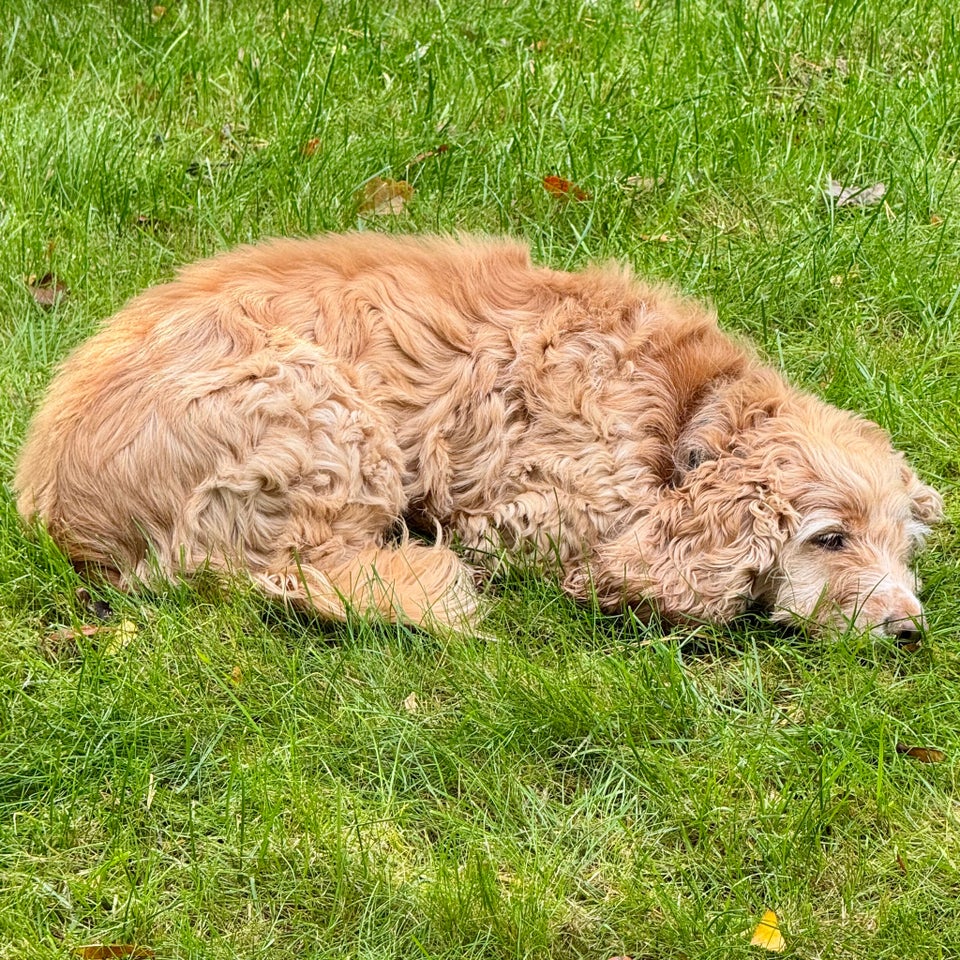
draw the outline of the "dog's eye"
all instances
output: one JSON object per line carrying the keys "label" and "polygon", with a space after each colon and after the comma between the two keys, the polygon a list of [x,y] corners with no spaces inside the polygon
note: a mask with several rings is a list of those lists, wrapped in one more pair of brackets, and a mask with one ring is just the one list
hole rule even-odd
{"label": "dog's eye", "polygon": [[840,551],[846,546],[847,538],[845,533],[838,531],[824,533],[812,538],[811,543],[817,547],[829,551]]}

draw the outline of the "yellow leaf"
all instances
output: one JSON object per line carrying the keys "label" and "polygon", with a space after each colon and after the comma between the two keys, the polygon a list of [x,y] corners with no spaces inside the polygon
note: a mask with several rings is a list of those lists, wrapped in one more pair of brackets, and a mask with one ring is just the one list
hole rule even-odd
{"label": "yellow leaf", "polygon": [[129,619],[125,619],[109,632],[109,638],[103,648],[104,655],[114,655],[127,646],[137,636],[138,630],[137,625]]}
{"label": "yellow leaf", "polygon": [[149,948],[131,944],[90,944],[74,948],[73,953],[81,960],[115,960],[115,958],[130,958],[130,960],[149,960],[155,956],[154,951]]}
{"label": "yellow leaf", "polygon": [[359,215],[363,217],[393,215],[400,215],[414,195],[414,188],[406,181],[399,181],[386,178],[376,177],[367,182],[358,196],[359,204]]}
{"label": "yellow leaf", "polygon": [[750,942],[752,946],[756,946],[771,952],[783,952],[786,948],[786,942],[780,933],[778,918],[774,911],[767,909],[761,921],[757,926]]}

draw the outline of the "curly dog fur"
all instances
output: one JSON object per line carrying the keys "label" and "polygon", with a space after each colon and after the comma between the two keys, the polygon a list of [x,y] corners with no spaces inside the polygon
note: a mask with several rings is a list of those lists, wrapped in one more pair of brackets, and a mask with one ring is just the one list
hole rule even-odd
{"label": "curly dog fur", "polygon": [[102,572],[125,590],[206,568],[249,575],[265,592],[340,618],[348,606],[429,625],[460,623],[478,608],[472,572],[452,549],[406,538],[402,524],[442,528],[474,561],[502,550],[555,559],[570,594],[614,608],[626,603],[675,621],[726,621],[754,603],[766,605],[777,620],[797,619],[815,626],[850,624],[907,639],[924,625],[908,562],[942,508],[938,493],[921,483],[879,427],[797,390],[718,328],[712,312],[608,265],[570,274],[532,265],[526,248],[510,241],[353,235],[249,245],[185,268],[176,279],[136,297],[64,363],[32,425],[15,480],[21,515],[40,519],[75,564]]}

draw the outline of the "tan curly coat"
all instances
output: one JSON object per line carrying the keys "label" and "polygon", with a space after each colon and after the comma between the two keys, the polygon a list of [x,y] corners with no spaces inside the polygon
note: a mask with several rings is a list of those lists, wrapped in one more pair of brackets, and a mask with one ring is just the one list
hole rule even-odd
{"label": "tan curly coat", "polygon": [[910,639],[923,626],[908,563],[942,503],[913,473],[879,427],[798,391],[718,328],[712,312],[610,266],[566,273],[532,265],[526,248],[512,241],[350,235],[247,246],[188,267],[173,281],[139,295],[64,363],[33,423],[15,478],[22,516],[39,518],[76,564],[98,570],[126,589],[207,568],[248,575],[269,594],[340,617],[346,605],[432,625],[469,619],[478,605],[471,571],[450,548],[405,537],[402,524],[442,528],[474,561],[502,549],[559,564],[565,588],[580,600],[594,594],[607,609],[627,603],[677,621],[726,621],[754,603],[765,604],[777,619],[796,618],[815,625],[848,623]]}

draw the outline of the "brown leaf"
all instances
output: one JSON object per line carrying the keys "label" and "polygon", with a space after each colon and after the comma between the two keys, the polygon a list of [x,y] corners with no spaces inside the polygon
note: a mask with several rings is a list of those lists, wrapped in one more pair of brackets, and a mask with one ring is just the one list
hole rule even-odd
{"label": "brown leaf", "polygon": [[897,743],[896,748],[897,753],[910,757],[924,763],[940,763],[946,760],[946,754],[939,750],[931,747],[909,746],[901,743]]}
{"label": "brown leaf", "polygon": [[906,864],[903,858],[900,853],[896,853],[896,860],[900,871],[905,877],[908,873]]}
{"label": "brown leaf", "polygon": [[39,642],[39,650],[51,661],[67,659],[77,656],[80,650],[79,641],[83,638],[98,638],[104,641],[101,649],[104,654],[111,655],[115,654],[124,648],[137,636],[138,628],[133,621],[125,619],[119,623],[108,623],[96,625],[82,625],[77,628],[64,628],[51,632]]}
{"label": "brown leaf", "polygon": [[868,187],[850,186],[844,186],[837,181],[831,178],[827,190],[828,194],[836,199],[836,207],[865,207],[874,205],[880,202],[886,194],[886,186],[882,181]]}
{"label": "brown leaf", "polygon": [[376,177],[366,183],[359,195],[359,207],[358,212],[361,217],[392,215],[398,215],[404,211],[406,205],[414,196],[414,189],[407,181]]}
{"label": "brown leaf", "polygon": [[73,640],[83,637],[93,637],[100,633],[112,629],[109,625],[104,624],[102,625],[83,625],[75,630],[67,628],[59,633],[64,639]]}
{"label": "brown leaf", "polygon": [[448,144],[443,143],[436,147],[422,152],[418,154],[406,164],[408,168],[418,164],[428,159],[442,155],[450,149]]}
{"label": "brown leaf", "polygon": [[69,296],[69,291],[66,285],[53,274],[49,272],[38,279],[34,274],[26,278],[26,282],[32,296],[36,303],[43,308],[50,309]]}
{"label": "brown leaf", "polygon": [[543,186],[547,193],[556,198],[563,199],[573,198],[579,201],[584,201],[589,199],[590,195],[571,181],[555,175],[550,175],[543,178]]}
{"label": "brown leaf", "polygon": [[167,14],[167,7],[163,5],[157,4],[152,7],[151,14],[151,20],[155,23],[162,19]]}
{"label": "brown leaf", "polygon": [[402,702],[402,706],[407,713],[413,714],[417,712],[419,708],[419,702],[415,692],[411,692]]}
{"label": "brown leaf", "polygon": [[243,673],[242,669],[239,665],[235,665],[231,673],[231,681],[235,686],[239,686],[243,680]]}
{"label": "brown leaf", "polygon": [[934,213],[930,215],[929,223],[934,226],[940,226],[943,222],[943,218],[937,214]]}
{"label": "brown leaf", "polygon": [[154,951],[149,948],[133,944],[90,944],[74,948],[73,953],[82,960],[114,960],[114,958],[132,958],[132,960],[149,960],[155,956]]}
{"label": "brown leaf", "polygon": [[321,148],[321,141],[319,137],[313,137],[300,146],[300,154],[305,157],[311,157]]}

